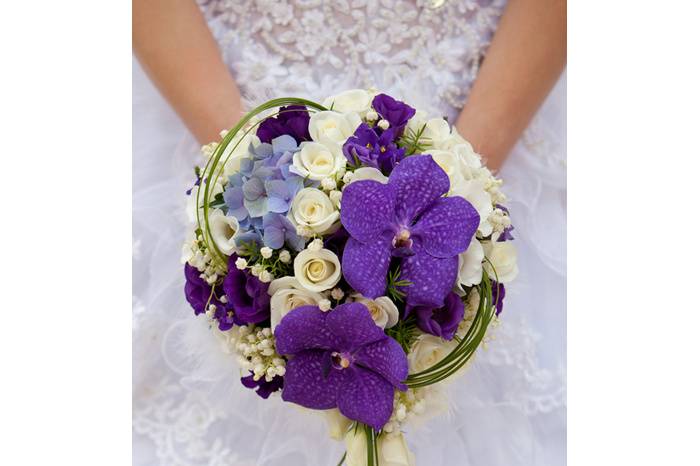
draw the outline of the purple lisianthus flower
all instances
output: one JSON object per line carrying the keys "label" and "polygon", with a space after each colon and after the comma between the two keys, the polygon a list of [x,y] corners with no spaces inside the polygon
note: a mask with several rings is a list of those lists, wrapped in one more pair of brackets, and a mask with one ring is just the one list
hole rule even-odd
{"label": "purple lisianthus flower", "polygon": [[237,254],[232,254],[229,259],[228,266],[228,272],[223,282],[223,289],[228,300],[228,305],[231,311],[231,324],[235,323],[238,325],[262,322],[270,318],[270,297],[267,292],[269,285],[260,281],[257,277],[253,276],[248,270],[240,270],[236,267],[235,262],[238,258]]}
{"label": "purple lisianthus flower", "polygon": [[491,279],[492,299],[493,304],[496,308],[496,316],[499,316],[503,309],[503,304],[506,292],[505,287],[502,283],[497,283]]}
{"label": "purple lisianthus flower", "polygon": [[354,135],[349,138],[344,144],[342,149],[343,153],[350,164],[357,165],[360,163],[365,166],[373,167],[378,169],[388,175],[393,169],[405,156],[405,148],[398,148],[394,142],[395,128],[390,128],[378,135],[373,128],[369,127],[366,123],[362,123],[355,131]]}
{"label": "purple lisianthus flower", "polygon": [[390,123],[390,128],[394,128],[396,132],[393,136],[400,137],[404,128],[407,123],[415,114],[416,110],[403,102],[397,100],[385,94],[379,94],[372,100],[372,106],[382,119],[386,120]]}
{"label": "purple lisianthus flower", "polygon": [[[185,286],[185,295],[188,302],[194,310],[196,315],[206,312],[206,307],[212,295],[212,287],[205,280],[200,277],[201,272],[196,268],[187,263],[184,269],[186,281]],[[212,303],[216,304],[219,302],[215,300],[214,296]]]}
{"label": "purple lisianthus flower", "polygon": [[256,394],[264,399],[268,398],[270,394],[281,389],[285,383],[283,377],[277,375],[269,382],[263,377],[256,381],[255,381],[252,371],[250,375],[241,378],[241,383],[247,388],[255,390]]}
{"label": "purple lisianthus flower", "polygon": [[298,105],[292,105],[280,108],[280,113],[275,117],[271,117],[264,120],[257,129],[256,134],[263,143],[271,143],[273,139],[281,135],[289,135],[293,137],[299,145],[303,141],[311,140],[308,128],[310,118],[308,112],[304,106]]}
{"label": "purple lisianthus flower", "polygon": [[[499,236],[497,240],[498,242],[502,242],[511,240],[515,240],[511,233],[514,229],[513,225],[509,225],[509,226],[504,229],[504,230]],[[506,207],[496,203],[496,207],[502,210],[507,214],[509,215],[509,211]]]}
{"label": "purple lisianthus flower", "polygon": [[479,214],[469,202],[460,197],[442,197],[450,188],[449,176],[434,162],[431,155],[419,155],[406,158],[394,169],[386,185],[372,180],[356,181],[346,186],[343,192],[341,222],[350,235],[343,253],[342,266],[344,276],[349,285],[366,297],[373,299],[386,294],[387,274],[392,257],[399,257],[401,271],[399,279],[411,282],[405,289],[407,306],[441,307],[456,280],[458,265],[458,254],[466,250],[480,222]]}
{"label": "purple lisianthus flower", "polygon": [[329,409],[337,407],[344,416],[371,426],[379,431],[389,419],[393,409],[394,389],[407,390],[403,382],[408,374],[408,365],[405,353],[397,342],[386,335],[374,322],[366,306],[357,302],[343,304],[328,312],[322,312],[317,306],[302,306],[294,309],[284,317],[275,330],[277,352],[289,356],[282,395],[283,400],[313,409]]}
{"label": "purple lisianthus flower", "polygon": [[445,299],[444,305],[439,308],[432,308],[428,306],[419,306],[408,309],[408,313],[413,313],[416,315],[418,327],[425,332],[442,338],[445,340],[451,340],[464,316],[464,305],[460,297],[455,292],[450,292]]}

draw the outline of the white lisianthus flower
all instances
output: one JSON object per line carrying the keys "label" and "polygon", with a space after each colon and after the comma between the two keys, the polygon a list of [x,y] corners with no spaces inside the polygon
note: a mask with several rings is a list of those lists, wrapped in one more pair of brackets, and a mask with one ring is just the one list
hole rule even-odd
{"label": "white lisianthus flower", "polygon": [[304,188],[298,192],[295,196],[290,209],[290,218],[296,227],[306,228],[313,233],[324,234],[332,232],[338,225],[340,214],[337,208],[327,195],[321,190],[314,188]]}
{"label": "white lisianthus flower", "polygon": [[345,113],[348,112],[354,112],[363,115],[370,110],[372,96],[366,90],[360,89],[351,89],[343,92],[334,96],[329,97],[323,101],[323,106],[337,112]]}
{"label": "white lisianthus flower", "polygon": [[[402,432],[381,435],[377,440],[377,448],[379,456],[379,466],[415,466],[415,458],[412,452],[409,450]],[[344,462],[349,466],[366,466],[367,462],[367,445],[365,433],[362,429],[350,429],[345,436],[346,457]]]}
{"label": "white lisianthus flower", "polygon": [[270,303],[271,313],[271,328],[273,331],[285,315],[295,308],[307,305],[318,305],[325,298],[320,293],[309,291],[300,284],[296,278],[287,276],[273,280],[268,289],[268,293],[271,297]]}
{"label": "white lisianthus flower", "polygon": [[338,441],[342,440],[353,422],[353,421],[343,416],[337,408],[322,411],[329,429],[329,434],[331,438]]}
{"label": "white lisianthus flower", "polygon": [[249,153],[249,149],[251,144],[255,147],[261,144],[260,140],[254,133],[250,132],[242,137],[237,136],[229,143],[224,151],[220,160],[225,161],[224,170],[225,177],[228,177],[240,171],[240,165],[241,159],[245,158]]}
{"label": "white lisianthus flower", "polygon": [[377,181],[383,184],[388,184],[388,177],[381,173],[381,171],[376,168],[372,167],[361,167],[353,172],[349,182],[346,183],[346,185],[356,181],[365,180],[372,180]]}
{"label": "white lisianthus flower", "polygon": [[455,344],[454,340],[450,341],[445,341],[436,336],[428,334],[421,334],[413,344],[408,355],[409,374],[419,372],[429,368],[443,359],[454,349]]}
{"label": "white lisianthus flower", "polygon": [[309,291],[318,292],[324,291],[332,288],[340,281],[341,275],[341,266],[338,258],[332,251],[325,249],[315,251],[306,249],[297,255],[294,261],[294,276],[303,287]]}
{"label": "white lisianthus flower", "polygon": [[399,321],[399,313],[398,309],[391,299],[385,296],[379,297],[373,300],[365,297],[357,292],[349,296],[351,300],[357,302],[364,304],[369,310],[372,318],[377,326],[381,328],[391,328]]}
{"label": "white lisianthus flower", "polygon": [[337,146],[330,148],[323,144],[306,141],[301,143],[300,150],[293,155],[293,164],[289,170],[297,174],[302,177],[308,178],[312,180],[319,181],[335,176],[346,164],[346,159],[340,150],[337,150]]}
{"label": "white lisianthus flower", "polygon": [[450,195],[457,188],[462,185],[465,181],[463,170],[463,163],[455,152],[442,150],[434,150],[430,152],[433,159],[448,176],[450,180]]}
{"label": "white lisianthus flower", "polygon": [[492,200],[490,195],[485,191],[481,180],[470,180],[460,183],[452,192],[453,195],[462,197],[471,203],[478,213],[480,217],[480,224],[478,228],[479,233],[483,236],[489,236],[493,230],[493,226],[489,221],[489,217],[493,210]]}
{"label": "white lisianthus flower", "polygon": [[223,211],[219,209],[215,209],[209,212],[209,221],[210,231],[213,241],[223,254],[230,255],[237,250],[235,242],[238,236],[239,230],[239,224],[237,218],[224,215]]}
{"label": "white lisianthus flower", "polygon": [[362,123],[360,117],[356,112],[340,113],[333,111],[322,111],[311,114],[309,124],[309,132],[313,141],[323,144],[333,151],[340,150],[347,139],[354,134],[355,129]]}
{"label": "white lisianthus flower", "polygon": [[474,237],[471,241],[468,249],[459,255],[458,285],[472,286],[481,283],[483,273],[482,263],[485,255],[481,243]]}
{"label": "white lisianthus flower", "polygon": [[[205,187],[203,183],[199,183],[201,184],[193,187],[187,199],[186,211],[188,219],[192,224],[197,224],[197,210],[195,206],[197,203],[198,191],[199,193],[199,200],[200,218],[204,219],[202,210],[204,203]],[[213,183],[209,195],[211,200],[218,194],[223,192],[224,190],[222,185],[218,183]]]}
{"label": "white lisianthus flower", "polygon": [[516,278],[518,273],[517,258],[517,251],[514,245],[510,242],[485,242],[483,245],[485,255],[488,260],[483,266],[491,279],[499,281],[501,283],[506,283],[510,282]]}
{"label": "white lisianthus flower", "polygon": [[449,140],[451,136],[451,131],[449,123],[444,118],[433,118],[426,121],[425,124],[425,128],[422,134],[421,138],[426,140],[427,143],[430,148],[442,149],[445,142]]}

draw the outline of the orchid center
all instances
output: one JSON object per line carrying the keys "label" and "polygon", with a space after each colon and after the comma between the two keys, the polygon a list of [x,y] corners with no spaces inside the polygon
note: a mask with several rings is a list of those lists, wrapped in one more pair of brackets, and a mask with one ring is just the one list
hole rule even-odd
{"label": "orchid center", "polygon": [[337,352],[333,352],[331,355],[334,367],[337,369],[345,369],[349,367],[351,363],[352,358],[350,354],[346,352],[341,353]]}
{"label": "orchid center", "polygon": [[405,228],[403,228],[396,234],[394,238],[392,243],[395,248],[399,249],[406,248],[410,248],[412,245],[411,234],[409,230]]}

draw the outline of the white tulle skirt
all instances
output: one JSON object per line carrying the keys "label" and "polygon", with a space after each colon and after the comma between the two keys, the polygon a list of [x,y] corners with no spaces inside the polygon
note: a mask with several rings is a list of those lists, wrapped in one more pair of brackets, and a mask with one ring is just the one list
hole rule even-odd
{"label": "white tulle skirt", "polygon": [[[134,465],[336,465],[344,450],[342,443],[330,440],[323,418],[285,403],[276,395],[265,401],[241,385],[234,357],[224,353],[203,318],[195,318],[183,295],[184,278],[179,254],[185,233],[185,191],[193,180],[193,165],[201,160],[198,146],[134,61],[133,146],[133,385]],[[565,371],[566,365],[566,254],[565,77],[562,78],[502,169],[519,251],[519,278],[508,287],[504,312],[467,372],[447,387],[449,406],[447,414],[406,430],[407,438],[419,465],[478,465],[482,466],[565,465],[566,413]]]}

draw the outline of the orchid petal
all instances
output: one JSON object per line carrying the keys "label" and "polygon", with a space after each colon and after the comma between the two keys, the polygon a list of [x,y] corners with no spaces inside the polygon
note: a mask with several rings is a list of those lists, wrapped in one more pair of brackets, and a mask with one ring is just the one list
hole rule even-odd
{"label": "orchid petal", "polygon": [[411,234],[421,238],[421,243],[426,252],[436,257],[443,258],[452,257],[466,250],[480,223],[480,216],[470,203],[461,197],[439,198],[424,212],[420,219],[411,230]]}
{"label": "orchid petal", "polygon": [[325,322],[328,330],[334,334],[340,343],[335,349],[341,351],[353,351],[359,347],[365,345],[384,339],[386,336],[380,327],[375,324],[368,309],[365,305],[358,302],[353,302],[340,305],[328,313]]}
{"label": "orchid petal", "polygon": [[343,192],[342,198],[341,221],[343,225],[353,238],[361,242],[366,243],[376,238],[380,233],[390,228],[394,215],[394,204],[395,192],[392,187],[373,180],[362,180],[347,185]]}
{"label": "orchid petal", "polygon": [[327,352],[320,350],[307,350],[296,355],[287,362],[284,387],[282,393],[282,400],[292,402],[311,409],[328,409],[336,407],[338,393],[341,388],[351,376],[346,370],[340,370],[332,369],[324,374],[324,357],[327,357]]}
{"label": "orchid petal", "polygon": [[420,248],[415,255],[405,258],[401,265],[401,273],[400,280],[408,280],[411,284],[404,288],[406,295],[406,303],[410,306],[430,306],[437,309],[442,306],[445,298],[455,284],[458,268],[458,256],[446,258],[436,258]]}
{"label": "orchid petal", "polygon": [[[449,177],[432,158],[430,155],[419,155],[406,158],[397,165],[390,175],[388,185],[396,188],[396,198],[395,202],[397,219],[402,223],[407,224],[417,217],[429,206],[449,190],[450,186]],[[343,197],[343,207],[346,201]]]}
{"label": "orchid petal", "polygon": [[399,389],[405,390],[406,386],[402,383],[408,375],[408,367],[406,355],[398,342],[392,338],[388,337],[387,338],[362,347],[355,355],[355,362],[360,365],[376,372],[386,379]]}
{"label": "orchid petal", "polygon": [[276,327],[274,333],[276,340],[276,348],[279,353],[285,355],[298,353],[303,350],[314,349],[335,350],[341,345],[337,337],[327,329],[325,321],[327,315],[316,306],[300,306],[289,312]]}
{"label": "orchid petal", "polygon": [[394,387],[379,375],[369,370],[355,366],[355,368],[343,370],[351,375],[343,381],[337,396],[337,404],[341,413],[350,419],[356,420],[372,426],[376,430],[380,430],[388,421],[393,410]]}
{"label": "orchid petal", "polygon": [[364,244],[353,238],[348,239],[343,253],[342,262],[343,275],[350,286],[367,298],[373,299],[386,294],[386,279],[391,257],[391,234],[385,234],[372,242]]}

